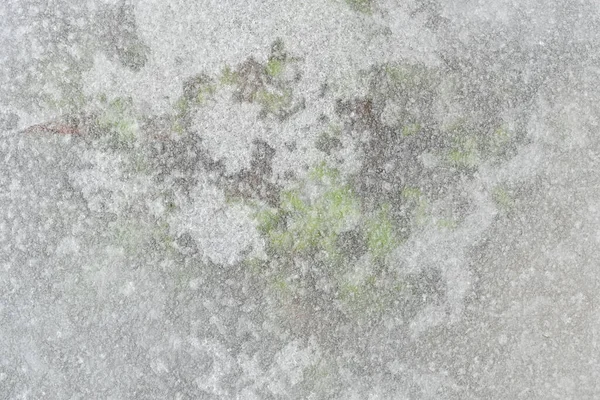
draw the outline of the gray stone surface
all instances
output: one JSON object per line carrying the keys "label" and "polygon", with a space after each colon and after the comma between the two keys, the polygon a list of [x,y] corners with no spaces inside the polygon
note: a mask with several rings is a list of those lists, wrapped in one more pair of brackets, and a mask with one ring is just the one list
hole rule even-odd
{"label": "gray stone surface", "polygon": [[0,4],[0,266],[0,399],[56,398],[293,399],[593,399],[600,397],[599,309],[600,143],[598,138],[600,107],[600,7],[593,0],[496,2],[421,0],[199,1],[86,1],[7,0]]}

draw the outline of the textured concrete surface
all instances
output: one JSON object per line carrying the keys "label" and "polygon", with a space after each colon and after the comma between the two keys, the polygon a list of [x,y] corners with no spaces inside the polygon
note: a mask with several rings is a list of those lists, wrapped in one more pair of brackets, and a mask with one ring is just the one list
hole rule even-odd
{"label": "textured concrete surface", "polygon": [[219,1],[75,1],[9,0],[0,4],[0,327],[0,399],[58,398],[295,399],[594,399],[600,397],[598,331],[600,183],[599,101],[600,9],[594,1],[499,1],[493,2],[421,0]]}

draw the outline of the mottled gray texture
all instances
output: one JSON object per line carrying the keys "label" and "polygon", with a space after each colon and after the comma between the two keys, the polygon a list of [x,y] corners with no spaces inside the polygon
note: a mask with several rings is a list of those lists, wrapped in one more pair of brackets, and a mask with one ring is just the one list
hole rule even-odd
{"label": "mottled gray texture", "polygon": [[600,398],[599,308],[600,142],[598,138],[600,107],[600,7],[592,0],[551,1],[331,0],[297,1],[77,1],[8,0],[0,3],[0,302],[0,399],[52,398],[295,399],[587,399]]}

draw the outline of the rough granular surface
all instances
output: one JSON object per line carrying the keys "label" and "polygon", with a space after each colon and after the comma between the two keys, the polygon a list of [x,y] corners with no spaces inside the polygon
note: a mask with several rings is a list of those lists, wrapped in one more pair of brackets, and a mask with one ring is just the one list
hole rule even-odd
{"label": "rough granular surface", "polygon": [[223,1],[219,2],[107,0],[64,2],[9,0],[0,4],[0,253],[0,399],[593,399],[600,398],[599,297],[600,233],[600,127],[600,9],[594,0],[497,2],[410,0]]}

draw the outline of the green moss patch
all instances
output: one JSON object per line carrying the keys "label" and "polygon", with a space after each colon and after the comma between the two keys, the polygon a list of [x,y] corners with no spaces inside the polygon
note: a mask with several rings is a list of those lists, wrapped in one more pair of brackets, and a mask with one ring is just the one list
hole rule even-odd
{"label": "green moss patch", "polygon": [[370,14],[373,10],[373,0],[345,0],[348,5],[354,10],[363,13]]}
{"label": "green moss patch", "polygon": [[257,92],[255,97],[255,101],[261,105],[263,109],[263,111],[269,114],[276,114],[290,106],[292,102],[292,94],[290,90],[280,91],[266,89],[262,89]]}
{"label": "green moss patch", "polygon": [[265,72],[271,77],[276,77],[280,75],[283,71],[285,65],[283,61],[273,58],[268,61],[268,62],[265,68]]}
{"label": "green moss patch", "polygon": [[[320,165],[312,171],[310,181],[295,189],[288,190],[281,193],[281,209],[261,211],[257,215],[259,230],[269,238],[271,249],[279,253],[313,253],[323,250],[333,256],[337,253],[335,243],[340,232],[352,224],[359,216],[359,202],[349,186],[341,184],[337,179],[339,173],[335,170]],[[320,192],[312,198],[308,193],[308,188]]]}
{"label": "green moss patch", "polygon": [[390,217],[389,212],[390,208],[389,205],[385,205],[367,222],[367,238],[368,248],[371,254],[377,259],[387,256],[399,243],[396,235],[394,231],[394,225]]}
{"label": "green moss patch", "polygon": [[223,85],[228,86],[232,86],[238,84],[240,79],[239,74],[234,71],[230,66],[225,66],[222,70],[219,78],[219,82]]}
{"label": "green moss patch", "polygon": [[494,202],[502,212],[509,212],[514,209],[515,205],[514,195],[512,191],[503,185],[499,185],[494,188],[492,192],[492,198]]}
{"label": "green moss patch", "polygon": [[106,104],[103,108],[103,110],[97,118],[97,122],[98,126],[101,130],[106,131],[110,134],[109,136],[116,145],[128,147],[132,146],[138,138],[139,134],[139,125],[138,120],[133,108],[133,100],[129,97],[118,97]]}
{"label": "green moss patch", "polygon": [[[329,306],[357,316],[364,316],[383,311],[388,303],[400,295],[381,283],[390,278],[396,286],[400,285],[392,275],[386,279],[381,275],[386,269],[388,257],[392,251],[400,242],[388,203],[373,211],[365,210],[361,200],[343,178],[339,170],[321,162],[310,170],[305,180],[299,182],[293,187],[281,192],[279,206],[259,208],[255,215],[258,230],[266,240],[268,260],[263,266],[271,272],[265,275],[278,277],[270,284],[276,293],[291,293],[300,301],[331,296],[340,302]],[[318,274],[320,282],[327,282],[334,292],[323,295],[316,286],[310,274]],[[298,274],[300,264],[316,270],[306,275]],[[374,272],[361,271],[363,264]]]}

